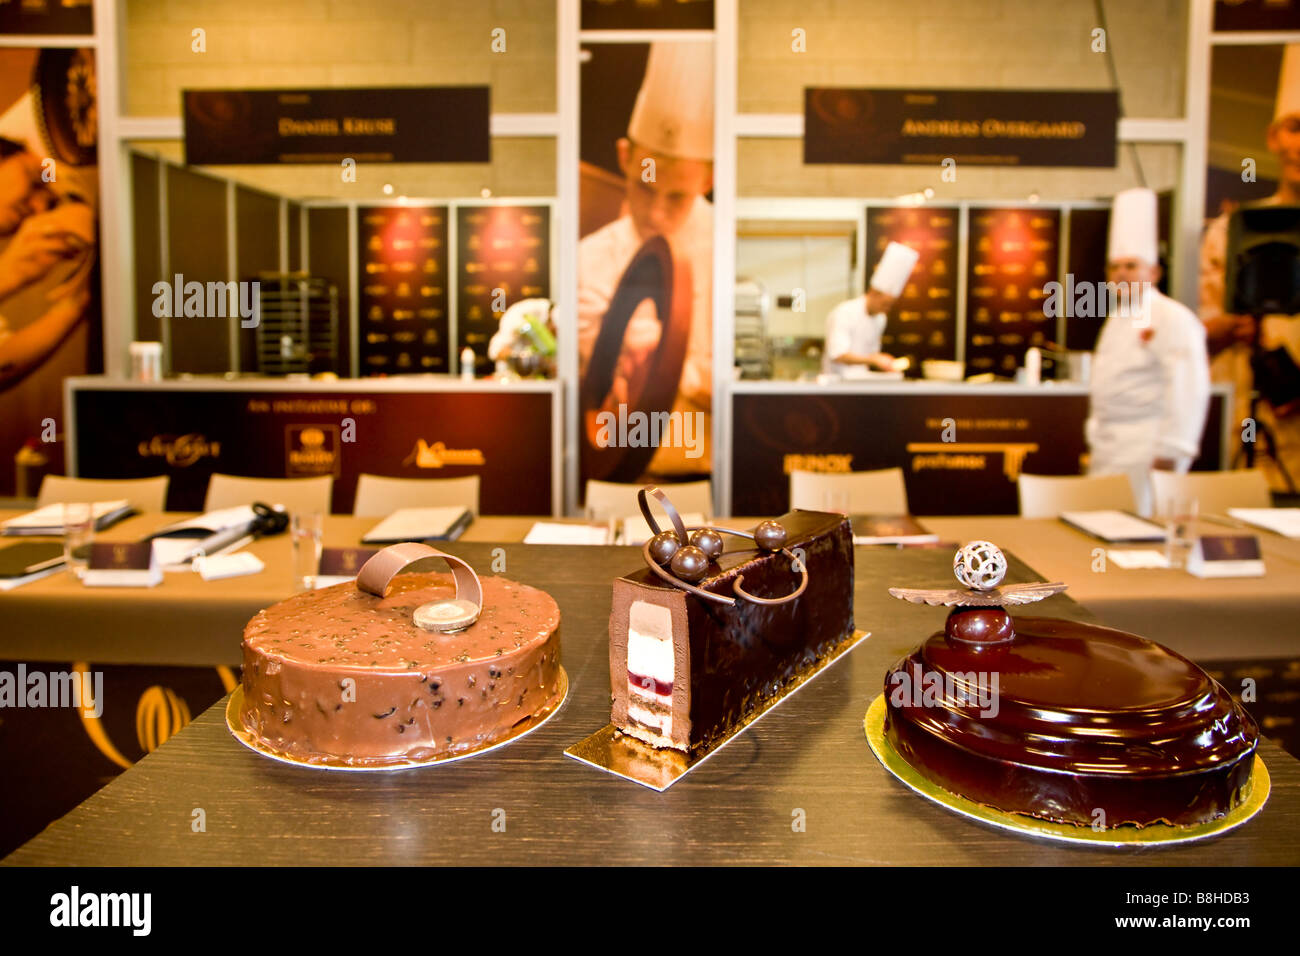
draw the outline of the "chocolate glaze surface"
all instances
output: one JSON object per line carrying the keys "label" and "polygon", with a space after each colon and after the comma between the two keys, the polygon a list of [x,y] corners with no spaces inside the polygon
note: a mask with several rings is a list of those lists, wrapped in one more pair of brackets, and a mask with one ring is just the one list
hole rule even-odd
{"label": "chocolate glaze surface", "polygon": [[[966,645],[938,632],[886,674],[886,734],[894,748],[919,772],[945,789],[1004,811],[1082,825],[1143,825],[1160,821],[1183,827],[1221,817],[1241,801],[1250,776],[1259,731],[1251,718],[1225,690],[1196,665],[1161,645],[1109,628],[1045,618],[1015,617],[1013,639],[1002,644]],[[899,689],[930,673],[945,679],[935,697],[923,701]],[[969,685],[977,673],[987,689],[996,676],[996,706],[951,689]]]}
{"label": "chocolate glaze surface", "polygon": [[[808,588],[799,598],[783,604],[763,605],[740,599],[731,607],[699,598],[664,583],[646,567],[615,580],[610,623],[612,722],[619,728],[627,723],[627,636],[629,609],[637,599],[669,607],[672,619],[675,672],[672,708],[674,746],[688,751],[707,748],[769,699],[777,697],[854,629],[853,605],[854,561],[851,524],[844,515],[795,510],[778,519],[788,532],[786,547],[803,549],[809,576]],[[745,590],[758,597],[775,598],[790,594],[800,583],[788,557],[755,549],[738,550],[745,540],[723,536],[728,548],[697,585],[705,591],[732,596],[735,578],[743,574]]]}
{"label": "chocolate glaze surface", "polygon": [[453,597],[454,588],[450,574],[408,574],[397,577],[387,599],[362,592],[351,582],[294,596],[257,614],[244,629],[242,723],[265,747],[306,762],[356,766],[379,766],[476,750],[507,736],[516,725],[558,704],[560,685],[559,608],[546,592],[499,577],[482,577],[484,607],[480,620],[462,632],[443,634],[415,627],[411,615],[420,604]]}

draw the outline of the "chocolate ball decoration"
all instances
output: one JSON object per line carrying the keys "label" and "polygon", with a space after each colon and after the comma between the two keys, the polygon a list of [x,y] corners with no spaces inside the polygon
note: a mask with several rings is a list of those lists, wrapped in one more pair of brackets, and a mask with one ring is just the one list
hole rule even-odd
{"label": "chocolate ball decoration", "polygon": [[680,543],[676,534],[672,531],[662,531],[652,537],[649,543],[649,549],[652,559],[661,566],[669,563],[680,548]]}
{"label": "chocolate ball decoration", "polygon": [[670,566],[673,573],[679,578],[690,583],[694,583],[702,580],[707,571],[709,559],[705,552],[695,545],[687,545],[677,550],[671,559]]}
{"label": "chocolate ball decoration", "polygon": [[703,528],[692,533],[690,537],[690,544],[698,548],[706,555],[709,560],[714,560],[723,553],[724,545],[721,535],[710,528]]}
{"label": "chocolate ball decoration", "polygon": [[785,529],[779,522],[772,520],[765,520],[756,527],[754,534],[755,542],[759,548],[765,551],[778,551],[785,545],[787,538],[787,533]]}
{"label": "chocolate ball decoration", "polygon": [[983,591],[991,590],[1001,583],[1008,569],[1008,562],[1002,551],[993,543],[981,540],[970,542],[957,551],[954,557],[953,570],[956,577],[962,584],[971,589]]}

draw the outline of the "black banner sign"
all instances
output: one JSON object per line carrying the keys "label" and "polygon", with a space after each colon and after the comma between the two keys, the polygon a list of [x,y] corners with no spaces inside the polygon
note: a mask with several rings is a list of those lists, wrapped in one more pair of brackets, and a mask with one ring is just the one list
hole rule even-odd
{"label": "black banner sign", "polygon": [[1027,91],[997,90],[809,88],[805,90],[804,162],[810,164],[964,164],[986,166],[1113,167],[1115,163],[1119,98],[1114,91]]}
{"label": "black banner sign", "polygon": [[1213,29],[1217,32],[1262,31],[1289,31],[1300,30],[1300,0],[1216,0],[1214,12]]}
{"label": "black banner sign", "polygon": [[17,2],[0,2],[0,35],[35,36],[89,36],[94,34],[94,24],[92,0],[25,0]]}
{"label": "black banner sign", "polygon": [[548,391],[302,391],[77,389],[74,393],[76,451],[80,477],[129,478],[166,474],[171,477],[167,507],[175,511],[201,511],[209,478],[214,473],[264,477],[334,476],[332,511],[351,513],[359,473],[412,478],[448,478],[479,474],[481,514],[552,514],[552,393]]}
{"label": "black banner sign", "polygon": [[1026,349],[1045,346],[1056,340],[1055,320],[1047,318],[1043,309],[1047,284],[1058,280],[1058,254],[1060,231],[1060,210],[1045,208],[974,208],[969,211],[966,348],[966,375],[990,373],[1010,378],[1023,363]]}
{"label": "black banner sign", "polygon": [[678,30],[712,30],[714,26],[714,0],[581,0],[581,27],[583,31]]}
{"label": "black banner sign", "polygon": [[363,375],[421,372],[442,373],[449,372],[448,208],[444,206],[379,206],[358,208],[359,302],[359,359]]}
{"label": "black banner sign", "polygon": [[359,162],[490,162],[489,86],[311,90],[188,90],[183,92],[184,135],[187,163],[219,165],[340,162],[349,158]]}
{"label": "black banner sign", "polygon": [[459,206],[457,210],[457,326],[458,348],[469,347],[475,352],[477,374],[488,374],[493,366],[487,355],[488,345],[507,307],[520,299],[550,297],[550,266],[549,251],[550,209],[546,206],[493,205]]}
{"label": "black banner sign", "polygon": [[865,273],[869,282],[873,267],[891,241],[908,245],[919,253],[918,260],[890,315],[881,339],[881,350],[896,356],[908,356],[916,363],[926,359],[956,359],[959,209],[955,207],[927,207],[872,207],[867,210],[866,231],[868,268]]}
{"label": "black banner sign", "polygon": [[[1002,390],[986,394],[922,392],[904,388],[887,393],[733,393],[733,416],[731,513],[748,515],[781,514],[788,508],[789,473],[794,470],[841,472],[903,467],[910,511],[915,515],[1018,514],[1017,478],[1021,472],[1054,475],[1079,474],[1085,453],[1084,424],[1088,409],[1088,395],[1052,391]],[[1214,394],[1196,468],[1217,468],[1221,459],[1222,396]]]}

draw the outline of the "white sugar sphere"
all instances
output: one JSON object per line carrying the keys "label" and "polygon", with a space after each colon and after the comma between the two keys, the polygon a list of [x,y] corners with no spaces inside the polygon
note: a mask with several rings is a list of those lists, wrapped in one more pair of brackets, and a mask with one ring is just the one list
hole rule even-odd
{"label": "white sugar sphere", "polygon": [[958,550],[954,556],[953,569],[956,577],[964,586],[977,590],[990,590],[998,586],[1004,578],[1008,568],[1006,557],[998,547],[989,541],[971,541]]}

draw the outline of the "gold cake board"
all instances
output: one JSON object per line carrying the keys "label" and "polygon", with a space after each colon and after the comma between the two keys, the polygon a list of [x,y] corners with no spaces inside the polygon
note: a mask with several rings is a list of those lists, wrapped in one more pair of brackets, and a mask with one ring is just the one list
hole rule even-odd
{"label": "gold cake board", "polygon": [[445,764],[480,755],[512,743],[543,726],[561,709],[567,697],[569,685],[566,671],[561,667],[559,671],[559,695],[557,701],[547,709],[515,725],[507,736],[486,746],[465,752],[437,756],[423,760],[403,760],[389,764],[364,766],[313,762],[272,749],[253,737],[243,726],[239,716],[243,698],[243,684],[237,686],[228,698],[226,710],[226,723],[231,733],[240,743],[259,754],[277,761],[295,766],[320,770],[358,772],[384,772],[406,770]]}
{"label": "gold cake board", "polygon": [[566,749],[564,754],[576,760],[659,792],[663,792],[718,751],[756,721],[805,686],[859,643],[871,634],[856,629],[819,660],[815,668],[800,677],[779,695],[750,715],[707,749],[690,755],[674,750],[656,748],[618,732],[612,724]]}
{"label": "gold cake board", "polygon": [[885,695],[881,694],[871,704],[864,718],[864,728],[869,745],[883,766],[901,782],[920,795],[956,813],[996,827],[1053,840],[1094,845],[1115,846],[1150,846],[1194,841],[1224,833],[1245,823],[1261,810],[1270,792],[1270,778],[1261,758],[1255,754],[1250,789],[1244,801],[1221,819],[1189,827],[1177,827],[1161,823],[1153,824],[1140,828],[1129,825],[1098,831],[1086,826],[1054,823],[1020,814],[1004,812],[953,794],[925,778],[900,756],[887,739],[884,730],[886,707]]}

